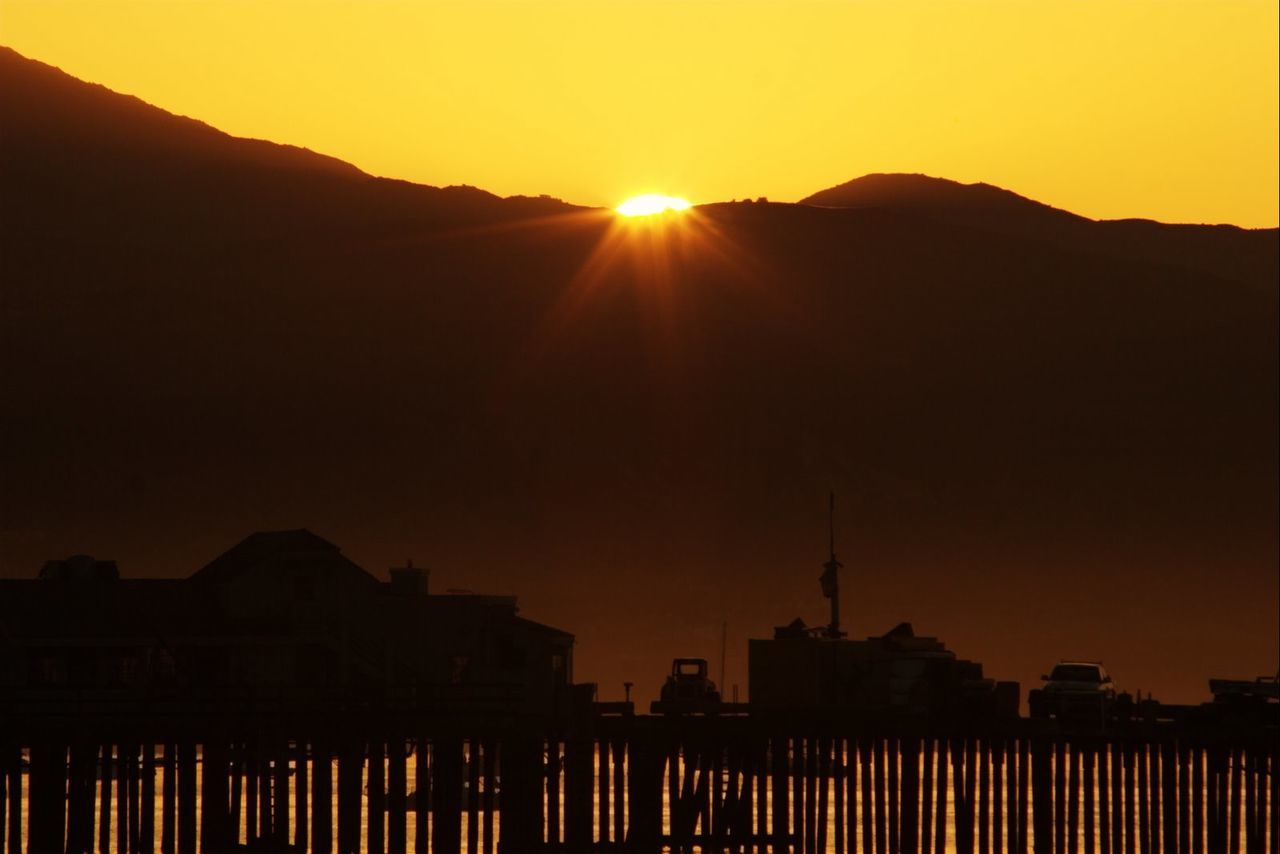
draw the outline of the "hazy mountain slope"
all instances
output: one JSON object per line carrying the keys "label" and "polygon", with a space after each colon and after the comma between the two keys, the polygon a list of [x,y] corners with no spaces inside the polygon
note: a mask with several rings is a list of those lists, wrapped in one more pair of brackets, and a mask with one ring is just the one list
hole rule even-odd
{"label": "hazy mountain slope", "polygon": [[1162,265],[1174,265],[1252,284],[1274,294],[1280,277],[1280,233],[1275,229],[1243,229],[1228,225],[1167,224],[1138,219],[1095,221],[1019,196],[1013,192],[982,183],[968,185],[944,179],[908,174],[871,174],[809,196],[800,203],[830,207],[875,208],[904,212],[937,220],[1049,241],[1078,251],[1095,252]]}
{"label": "hazy mountain slope", "polygon": [[568,210],[569,206],[550,199],[503,199],[473,188],[436,188],[371,177],[347,163],[297,147],[232,137],[198,121],[170,114],[135,99],[77,79],[0,46],[0,189],[18,204],[6,204],[0,222],[6,230],[22,232],[37,240],[48,234],[73,234],[105,241],[151,244],[175,238],[218,244],[247,234],[258,240],[294,234],[350,233],[354,229],[385,230],[474,224]]}
{"label": "hazy mountain slope", "polygon": [[[848,619],[854,633],[883,631],[905,617],[1001,675],[1029,679],[1058,657],[1101,657],[1177,698],[1203,695],[1203,676],[1225,657],[1244,675],[1272,667],[1276,594],[1277,338],[1273,297],[1195,271],[880,207],[834,210],[802,205],[722,204],[651,224],[622,224],[608,212],[398,184],[327,169],[285,169],[182,147],[161,116],[139,147],[171,154],[157,165],[129,147],[105,156],[96,139],[112,131],[114,95],[82,84],[77,97],[101,96],[102,130],[60,133],[18,111],[8,78],[0,82],[0,282],[0,573],[27,576],[46,558],[87,551],[119,560],[124,574],[187,574],[254,530],[309,527],[372,571],[410,556],[435,568],[432,584],[519,593],[529,615],[579,635],[578,678],[631,679],[653,691],[672,655],[708,653],[727,620],[737,641],[797,616],[821,617],[816,580],[825,549],[825,493],[838,491]],[[125,197],[101,191],[118,173],[130,181]],[[741,643],[730,643],[730,672],[742,673]],[[71,182],[58,164],[90,164]]]}

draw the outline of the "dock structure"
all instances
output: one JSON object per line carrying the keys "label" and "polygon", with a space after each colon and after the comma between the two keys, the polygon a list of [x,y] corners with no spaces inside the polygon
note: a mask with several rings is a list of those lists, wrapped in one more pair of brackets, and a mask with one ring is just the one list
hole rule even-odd
{"label": "dock structure", "polygon": [[715,852],[1040,854],[1275,853],[1280,839],[1277,808],[1280,747],[1275,722],[1133,720],[1102,728],[1039,720],[926,726],[823,716],[598,716],[585,696],[579,713],[555,720],[513,716],[455,715],[383,700],[323,709],[284,705],[154,704],[6,703],[0,710],[0,826],[10,854],[102,851],[179,854],[249,850],[354,854],[358,852]]}
{"label": "dock structure", "polygon": [[[1042,707],[1056,717],[1018,718],[1017,686],[982,678],[982,670],[903,624],[880,637],[849,641],[836,622],[816,632],[797,621],[761,643],[750,704],[672,701],[663,715],[635,715],[632,703],[595,703],[594,685],[572,683],[573,635],[519,617],[514,597],[430,593],[426,572],[407,563],[380,582],[309,531],[254,534],[186,579],[122,581],[114,563],[81,557],[47,563],[38,580],[0,582],[0,854],[218,854],[235,851],[399,854],[585,854],[589,852],[783,854],[1158,854],[1280,854],[1280,717],[1273,683],[1219,681],[1214,704],[1173,708],[1146,700],[1075,717],[1066,704]],[[921,691],[893,692],[874,704],[846,678],[818,680],[810,672],[846,674],[922,672]],[[836,593],[834,548],[825,585]]]}

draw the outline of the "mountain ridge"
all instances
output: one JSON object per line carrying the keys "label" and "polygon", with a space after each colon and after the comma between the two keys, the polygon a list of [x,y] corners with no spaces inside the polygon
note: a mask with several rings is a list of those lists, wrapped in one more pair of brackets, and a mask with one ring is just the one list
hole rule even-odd
{"label": "mountain ridge", "polygon": [[[29,202],[22,210],[0,211],[0,220],[8,228],[33,234],[59,230],[86,233],[112,233],[113,239],[151,241],[158,226],[162,233],[232,235],[251,223],[260,237],[296,235],[299,230],[332,234],[356,228],[430,228],[491,222],[579,210],[556,199],[515,196],[506,198],[469,186],[436,187],[369,175],[350,163],[297,146],[233,136],[198,120],[170,113],[135,97],[79,80],[54,67],[24,57],[9,48],[0,48],[0,158],[0,179],[9,195]],[[93,149],[87,154],[81,139],[92,137]],[[186,203],[194,195],[206,201],[197,207]],[[242,174],[242,179],[226,181],[228,173]],[[269,217],[257,213],[274,207]]]}
{"label": "mountain ridge", "polygon": [[798,203],[833,208],[879,208],[930,217],[941,223],[958,224],[1048,241],[1066,247],[1152,263],[1173,263],[1212,274],[1247,280],[1261,289],[1275,291],[1280,272],[1280,228],[1249,229],[1229,224],[1166,223],[1143,218],[1094,220],[983,182],[969,184],[916,173],[872,173],[805,197]]}

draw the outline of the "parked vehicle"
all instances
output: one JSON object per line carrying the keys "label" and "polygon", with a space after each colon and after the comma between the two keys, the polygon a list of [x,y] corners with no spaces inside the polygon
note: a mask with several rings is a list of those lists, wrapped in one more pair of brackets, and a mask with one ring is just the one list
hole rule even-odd
{"label": "parked vehicle", "polygon": [[1076,661],[1060,661],[1049,674],[1041,677],[1045,687],[1029,692],[1029,709],[1032,718],[1086,718],[1095,717],[1101,722],[1112,716],[1117,700],[1117,695],[1113,680],[1100,662]]}
{"label": "parked vehicle", "polygon": [[699,658],[678,658],[673,660],[671,672],[661,690],[661,700],[654,704],[654,712],[680,713],[684,712],[699,713],[714,712],[721,704],[721,695],[714,682],[709,678],[707,660]]}

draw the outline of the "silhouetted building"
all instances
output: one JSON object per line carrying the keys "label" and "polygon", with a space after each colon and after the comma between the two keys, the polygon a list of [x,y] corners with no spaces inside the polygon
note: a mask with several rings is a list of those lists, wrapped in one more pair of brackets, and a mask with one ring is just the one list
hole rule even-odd
{"label": "silhouetted building", "polygon": [[336,546],[306,530],[254,533],[185,580],[120,579],[116,564],[83,556],[45,563],[37,580],[0,580],[0,688],[19,699],[207,697],[282,702],[369,698],[456,711],[552,713],[565,707],[572,678],[573,635],[519,617],[515,597],[462,593],[430,594],[426,570],[409,566],[393,569],[384,583],[345,557]]}
{"label": "silhouetted building", "polygon": [[749,690],[752,707],[764,711],[811,710],[836,710],[855,713],[923,716],[972,712],[1017,716],[1018,685],[984,678],[981,663],[960,659],[935,637],[916,636],[910,623],[902,623],[883,636],[854,640],[832,636],[828,627],[806,627],[800,619],[777,629],[772,640],[756,639],[749,640]]}

